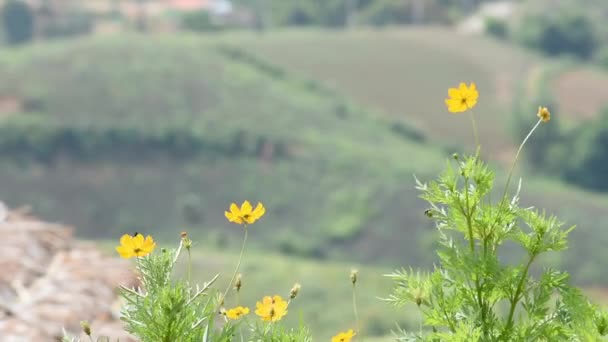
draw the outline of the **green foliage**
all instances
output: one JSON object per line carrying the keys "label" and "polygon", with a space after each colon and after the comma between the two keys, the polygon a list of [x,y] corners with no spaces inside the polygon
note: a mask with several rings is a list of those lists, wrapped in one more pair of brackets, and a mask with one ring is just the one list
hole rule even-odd
{"label": "green foliage", "polygon": [[240,5],[250,7],[261,20],[272,20],[272,25],[287,26],[308,26],[343,27],[351,23],[364,24],[377,26],[418,23],[438,23],[443,24],[452,22],[474,10],[483,1],[472,1],[468,3],[472,6],[464,6],[462,1],[454,0],[314,0],[308,1],[286,0],[274,0],[256,1],[236,0]]}
{"label": "green foliage", "polygon": [[568,148],[568,153],[564,153],[562,160],[563,164],[562,173],[563,177],[568,181],[593,190],[602,191],[608,190],[608,182],[605,175],[608,171],[608,159],[605,152],[608,147],[608,110],[604,110],[599,117],[583,124],[570,132],[564,142],[564,148]]}
{"label": "green foliage", "polygon": [[218,24],[214,23],[213,19],[208,11],[201,10],[199,11],[191,12],[187,12],[180,15],[180,24],[183,29],[196,32],[202,32],[217,31],[221,29],[221,28]]}
{"label": "green foliage", "polygon": [[499,39],[507,39],[509,36],[509,28],[508,24],[505,20],[493,17],[489,17],[485,19],[485,31],[487,34]]}
{"label": "green foliage", "polygon": [[51,17],[51,20],[44,25],[41,30],[44,37],[51,38],[58,38],[75,36],[88,34],[92,31],[95,17],[92,14],[85,11],[77,10],[70,10],[66,13],[62,13],[60,17]]}
{"label": "green foliage", "polygon": [[528,47],[539,50],[551,56],[562,55],[570,55],[585,59],[590,59],[598,46],[597,33],[592,20],[583,12],[577,11],[573,9],[563,9],[557,13],[545,14],[528,14],[522,19],[517,28],[516,37],[522,44]]}
{"label": "green foliage", "polygon": [[[574,228],[563,229],[558,219],[532,208],[519,206],[519,191],[510,199],[506,191],[496,204],[490,200],[494,182],[494,172],[475,155],[449,162],[445,170],[436,180],[429,183],[417,182],[422,197],[431,206],[427,214],[435,223],[440,235],[438,253],[441,262],[428,274],[405,270],[388,275],[394,282],[394,290],[387,300],[400,307],[410,303],[416,305],[423,317],[421,322],[427,329],[414,333],[400,332],[402,341],[472,341],[573,340],[598,341],[606,332],[603,318],[606,314],[590,303],[579,291],[568,284],[568,273],[545,269],[537,279],[530,274],[531,266],[545,253],[566,250],[568,235]],[[501,259],[500,254],[509,245],[520,246],[522,262],[511,264]]]}
{"label": "green foliage", "polygon": [[10,44],[19,44],[28,42],[33,38],[34,30],[34,16],[30,7],[26,2],[19,0],[10,0],[5,2],[2,8],[2,21],[7,38],[7,42]]}
{"label": "green foliage", "polygon": [[217,303],[216,298],[210,294],[209,288],[218,276],[206,283],[201,288],[193,287],[185,280],[171,280],[173,267],[180,254],[181,246],[178,250],[170,252],[163,249],[160,254],[153,254],[148,257],[137,259],[137,270],[141,275],[142,285],[141,289],[122,288],[121,294],[125,301],[122,311],[122,319],[125,323],[125,330],[144,341],[230,341],[237,326],[228,323],[220,329],[215,329],[215,320],[217,313]]}

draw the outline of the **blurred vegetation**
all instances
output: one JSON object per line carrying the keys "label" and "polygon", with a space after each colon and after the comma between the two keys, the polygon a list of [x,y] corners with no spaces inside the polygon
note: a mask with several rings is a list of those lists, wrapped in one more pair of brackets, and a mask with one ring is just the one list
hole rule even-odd
{"label": "blurred vegetation", "polygon": [[341,27],[356,25],[368,25],[379,26],[401,24],[420,24],[424,23],[447,24],[453,23],[460,18],[471,13],[482,3],[490,0],[350,0],[313,0],[309,1],[287,0],[236,0],[235,2],[241,6],[252,9],[257,15],[258,19],[263,27],[278,26],[306,26]]}
{"label": "blurred vegetation", "polygon": [[10,44],[19,44],[27,42],[33,38],[34,32],[34,16],[32,10],[28,4],[22,1],[16,0],[10,0],[5,2],[1,9],[2,23],[4,26],[4,31],[6,35],[6,41]]}
{"label": "blurred vegetation", "polygon": [[[412,173],[423,174],[441,164],[442,150],[422,144],[423,135],[403,122],[388,119],[355,106],[342,96],[312,82],[301,80],[234,47],[191,39],[140,40],[136,37],[53,43],[2,55],[0,93],[19,100],[23,111],[6,116],[1,123],[0,152],[2,156],[0,184],[15,192],[10,202],[32,204],[42,216],[75,224],[83,236],[108,238],[133,229],[154,229],[169,235],[187,225],[202,236],[217,236],[218,242],[227,240],[223,211],[232,200],[264,200],[269,209],[268,230],[257,235],[257,244],[295,254],[321,258],[350,256],[351,252],[334,246],[361,245],[359,260],[382,262],[400,255],[403,242],[425,236],[422,209],[413,197],[396,202],[408,188]],[[407,223],[412,235],[395,238],[387,227],[403,227]],[[376,245],[393,250],[379,257]],[[411,251],[411,260],[423,260],[420,251]],[[394,158],[402,153],[413,159]],[[402,204],[412,210],[400,212]]]}

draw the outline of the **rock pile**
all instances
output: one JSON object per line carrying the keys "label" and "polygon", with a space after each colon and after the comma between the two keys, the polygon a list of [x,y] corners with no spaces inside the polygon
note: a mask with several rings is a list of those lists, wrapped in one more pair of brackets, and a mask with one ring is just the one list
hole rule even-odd
{"label": "rock pile", "polygon": [[135,340],[125,333],[118,316],[120,306],[116,290],[119,285],[133,286],[138,283],[129,262],[103,254],[93,243],[79,241],[74,238],[72,228],[44,222],[33,217],[23,210],[9,210],[0,202],[0,340],[6,342],[59,341],[63,335],[63,328],[72,336],[79,336],[85,340],[81,334],[80,321],[86,320],[90,322],[94,336],[104,335],[111,337],[112,342],[118,339],[122,342]]}

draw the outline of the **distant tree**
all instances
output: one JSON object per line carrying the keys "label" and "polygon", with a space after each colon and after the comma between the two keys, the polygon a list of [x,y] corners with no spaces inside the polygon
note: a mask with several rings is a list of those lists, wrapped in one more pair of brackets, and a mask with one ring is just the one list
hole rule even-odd
{"label": "distant tree", "polygon": [[2,22],[3,22],[7,40],[9,44],[19,44],[27,42],[33,38],[34,30],[34,16],[32,10],[27,3],[17,0],[8,0],[2,8]]}
{"label": "distant tree", "polygon": [[538,14],[526,16],[519,26],[518,37],[523,44],[532,48],[539,49],[549,55],[557,55],[568,54],[582,58],[587,59],[592,56],[598,45],[598,41],[596,37],[596,29],[591,20],[585,13],[579,12],[564,12],[553,15]]}

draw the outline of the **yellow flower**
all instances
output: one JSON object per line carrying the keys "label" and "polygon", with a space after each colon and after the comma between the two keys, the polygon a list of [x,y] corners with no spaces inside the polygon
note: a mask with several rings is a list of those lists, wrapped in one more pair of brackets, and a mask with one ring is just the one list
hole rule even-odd
{"label": "yellow flower", "polygon": [[120,242],[120,246],[116,246],[116,250],[122,258],[141,257],[145,256],[151,253],[154,249],[156,245],[154,241],[149,234],[144,240],[144,235],[136,233],[135,236],[129,234],[125,234],[121,237]]}
{"label": "yellow flower", "polygon": [[542,121],[546,123],[547,122],[550,120],[550,113],[547,107],[543,107],[539,106],[538,112],[537,115]]}
{"label": "yellow flower", "polygon": [[262,320],[267,321],[278,321],[287,314],[288,303],[279,296],[276,295],[272,297],[268,296],[263,297],[262,302],[256,302],[256,315],[260,316]]}
{"label": "yellow flower", "polygon": [[231,222],[238,224],[252,224],[260,218],[265,214],[265,209],[262,203],[258,202],[256,207],[254,210],[249,202],[250,201],[245,200],[239,209],[238,204],[232,203],[230,206],[230,212],[225,211],[225,215],[227,219]]}
{"label": "yellow flower", "polygon": [[469,109],[471,109],[476,105],[479,95],[475,83],[471,83],[469,87],[464,83],[460,83],[459,88],[450,88],[448,91],[449,98],[444,99],[449,112],[456,113],[463,112]]}
{"label": "yellow flower", "polygon": [[233,308],[226,311],[225,315],[230,319],[236,320],[241,318],[243,316],[249,314],[249,308],[240,306]]}
{"label": "yellow flower", "polygon": [[347,330],[349,331],[339,333],[339,334],[333,337],[332,338],[331,342],[350,342],[353,336],[354,337],[356,335],[352,329]]}

